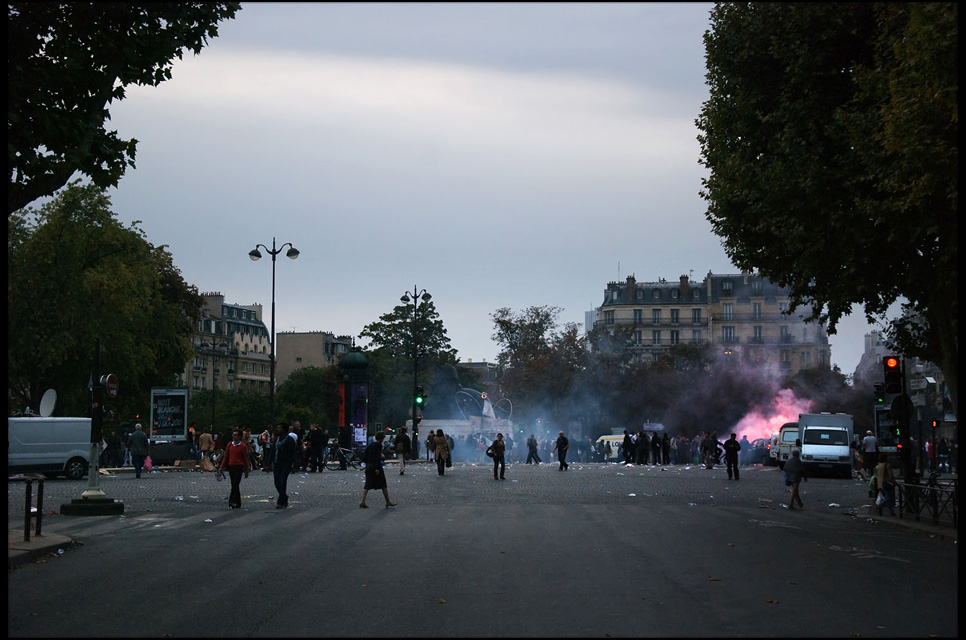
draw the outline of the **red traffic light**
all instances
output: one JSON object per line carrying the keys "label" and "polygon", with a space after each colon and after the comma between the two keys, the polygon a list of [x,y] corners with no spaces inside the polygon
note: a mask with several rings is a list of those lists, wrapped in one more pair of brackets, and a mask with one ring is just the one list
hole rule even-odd
{"label": "red traffic light", "polygon": [[885,366],[890,369],[896,369],[899,365],[899,360],[894,357],[885,357],[884,362]]}

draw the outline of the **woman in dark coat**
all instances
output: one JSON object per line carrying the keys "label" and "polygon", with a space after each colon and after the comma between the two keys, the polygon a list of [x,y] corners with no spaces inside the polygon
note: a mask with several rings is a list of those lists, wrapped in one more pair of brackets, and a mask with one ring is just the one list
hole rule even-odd
{"label": "woman in dark coat", "polygon": [[387,484],[383,462],[384,457],[383,446],[385,435],[384,431],[378,431],[373,442],[368,445],[363,454],[363,460],[365,464],[365,485],[360,508],[369,508],[365,501],[369,490],[381,489],[384,495],[387,509],[397,505],[391,502],[388,493]]}

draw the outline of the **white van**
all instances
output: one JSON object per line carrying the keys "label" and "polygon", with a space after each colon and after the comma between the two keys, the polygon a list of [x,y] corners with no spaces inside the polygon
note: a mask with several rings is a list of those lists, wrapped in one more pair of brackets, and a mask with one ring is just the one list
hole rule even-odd
{"label": "white van", "polygon": [[819,414],[799,414],[799,423],[801,431],[803,468],[810,473],[821,471],[840,477],[852,478],[852,460],[850,444],[852,438],[853,420],[851,415],[839,413],[821,413]]}
{"label": "white van", "polygon": [[9,473],[40,472],[50,478],[62,475],[74,480],[83,478],[87,473],[90,463],[91,418],[44,417],[12,418],[8,420],[8,469]]}
{"label": "white van", "polygon": [[797,449],[802,450],[796,443],[800,436],[799,422],[789,422],[782,425],[778,433],[776,460],[779,469],[783,469],[785,463],[791,456],[793,450]]}

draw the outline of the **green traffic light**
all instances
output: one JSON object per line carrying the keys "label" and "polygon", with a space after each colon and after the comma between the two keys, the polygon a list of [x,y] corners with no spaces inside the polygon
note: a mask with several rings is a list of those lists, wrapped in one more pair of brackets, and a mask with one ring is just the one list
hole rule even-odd
{"label": "green traffic light", "polygon": [[422,404],[423,402],[423,397],[417,397],[416,396],[415,401],[417,404]]}

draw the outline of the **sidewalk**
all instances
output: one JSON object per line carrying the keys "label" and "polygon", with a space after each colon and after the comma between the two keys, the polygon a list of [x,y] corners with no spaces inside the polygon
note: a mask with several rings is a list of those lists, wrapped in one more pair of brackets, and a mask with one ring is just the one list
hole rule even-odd
{"label": "sidewalk", "polygon": [[52,553],[57,554],[63,553],[72,548],[74,541],[68,536],[52,533],[45,533],[39,536],[34,535],[35,525],[32,521],[31,526],[30,542],[24,541],[24,533],[22,529],[8,531],[8,570],[18,565],[26,564],[36,558],[40,558]]}

